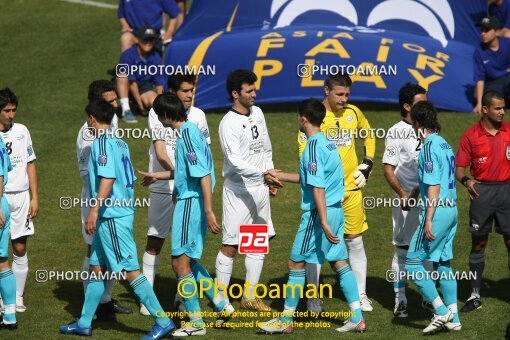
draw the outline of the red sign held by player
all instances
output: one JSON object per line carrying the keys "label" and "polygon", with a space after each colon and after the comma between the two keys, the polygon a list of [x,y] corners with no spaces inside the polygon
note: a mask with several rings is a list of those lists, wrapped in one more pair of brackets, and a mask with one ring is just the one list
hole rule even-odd
{"label": "red sign held by player", "polygon": [[263,224],[251,224],[247,225],[240,225],[238,235],[238,248],[239,254],[267,254],[269,250],[269,243],[268,226]]}

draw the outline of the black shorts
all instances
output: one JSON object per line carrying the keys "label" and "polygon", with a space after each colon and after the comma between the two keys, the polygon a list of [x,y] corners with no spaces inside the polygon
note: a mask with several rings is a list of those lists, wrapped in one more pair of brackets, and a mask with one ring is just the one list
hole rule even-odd
{"label": "black shorts", "polygon": [[141,95],[149,91],[155,91],[156,86],[153,82],[149,81],[138,80],[136,81],[137,83],[140,96]]}
{"label": "black shorts", "polygon": [[495,229],[497,233],[510,236],[510,181],[505,182],[486,182],[478,183],[474,185],[476,191],[478,192],[479,196],[471,201],[470,208],[470,222],[469,231],[475,235],[486,235],[492,232],[492,227],[495,221]]}

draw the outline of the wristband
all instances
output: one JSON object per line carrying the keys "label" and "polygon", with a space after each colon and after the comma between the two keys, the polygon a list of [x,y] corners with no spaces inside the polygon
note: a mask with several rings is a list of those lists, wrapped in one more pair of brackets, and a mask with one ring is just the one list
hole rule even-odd
{"label": "wristband", "polygon": [[470,179],[470,178],[466,176],[464,176],[461,180],[460,182],[466,187],[468,179],[469,181]]}

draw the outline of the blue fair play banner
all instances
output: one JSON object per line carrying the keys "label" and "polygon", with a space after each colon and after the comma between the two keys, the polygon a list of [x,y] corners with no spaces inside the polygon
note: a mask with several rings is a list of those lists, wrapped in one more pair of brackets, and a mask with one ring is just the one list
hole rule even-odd
{"label": "blue fair play banner", "polygon": [[180,70],[194,70],[199,74],[194,105],[206,109],[230,106],[225,84],[228,72],[238,68],[253,70],[259,76],[257,104],[295,102],[311,97],[322,97],[324,80],[329,73],[341,72],[350,74],[355,82],[351,92],[351,101],[397,103],[398,89],[407,82],[417,82],[429,91],[429,97],[439,108],[460,111],[471,111],[474,84],[473,77],[473,52],[480,42],[479,31],[475,25],[486,13],[486,1],[479,0],[287,0],[194,0],[185,22],[166,51],[165,64],[176,72]]}

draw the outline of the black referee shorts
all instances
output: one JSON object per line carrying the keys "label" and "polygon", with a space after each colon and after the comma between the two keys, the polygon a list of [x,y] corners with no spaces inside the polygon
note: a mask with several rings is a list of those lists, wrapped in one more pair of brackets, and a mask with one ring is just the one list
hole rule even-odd
{"label": "black referee shorts", "polygon": [[478,192],[479,196],[471,201],[470,208],[470,223],[469,230],[472,234],[481,236],[486,235],[492,232],[492,227],[495,221],[495,228],[497,233],[510,236],[510,181],[505,182],[482,182],[474,185],[476,191]]}

